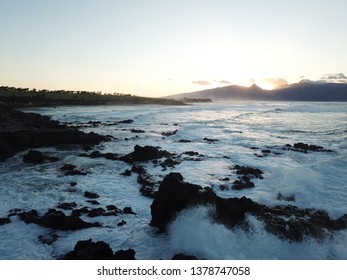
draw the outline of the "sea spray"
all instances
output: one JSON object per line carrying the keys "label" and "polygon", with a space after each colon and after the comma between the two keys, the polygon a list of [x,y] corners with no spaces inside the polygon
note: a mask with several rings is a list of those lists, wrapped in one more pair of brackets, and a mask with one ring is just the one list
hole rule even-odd
{"label": "sea spray", "polygon": [[303,242],[289,242],[267,232],[264,228],[263,223],[251,215],[246,215],[246,221],[249,226],[247,230],[237,227],[229,229],[223,225],[215,223],[211,220],[211,214],[213,210],[210,207],[202,206],[192,208],[188,209],[179,214],[169,227],[169,237],[171,249],[177,253],[181,253],[192,254],[201,259],[221,260],[224,259],[266,259],[270,260],[281,259],[287,260],[304,259],[346,259],[347,257],[344,247],[347,241],[347,232],[342,232],[338,233],[328,239],[322,240],[316,240],[312,238],[305,238]]}

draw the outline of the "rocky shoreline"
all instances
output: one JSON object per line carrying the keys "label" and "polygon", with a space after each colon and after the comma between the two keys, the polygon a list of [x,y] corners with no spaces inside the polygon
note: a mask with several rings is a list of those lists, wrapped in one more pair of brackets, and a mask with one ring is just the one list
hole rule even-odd
{"label": "rocky shoreline", "polygon": [[52,120],[48,117],[33,113],[25,113],[11,108],[0,102],[0,162],[5,160],[17,153],[28,149],[49,146],[53,146],[65,144],[92,145],[98,144],[103,141],[109,141],[108,137],[99,135],[95,133],[91,132],[87,134],[74,128],[71,128]]}
{"label": "rocky shoreline", "polygon": [[[150,225],[162,233],[166,232],[168,225],[183,211],[189,208],[203,205],[211,208],[210,219],[215,223],[221,224],[229,229],[242,228],[246,233],[250,228],[246,216],[251,215],[262,222],[267,232],[289,242],[302,242],[308,237],[320,240],[331,237],[335,232],[347,229],[347,214],[332,220],[325,211],[308,208],[302,209],[292,205],[279,205],[270,207],[256,202],[247,197],[235,198],[221,198],[210,188],[205,188],[185,181],[182,175],[177,172],[165,173],[184,161],[201,161],[207,157],[194,151],[187,151],[177,155],[158,147],[136,145],[131,153],[120,155],[113,153],[103,153],[92,148],[92,146],[112,139],[92,132],[87,134],[67,125],[54,121],[47,117],[32,113],[24,113],[8,107],[0,103],[0,161],[4,161],[19,152],[29,150],[23,157],[24,163],[39,164],[59,161],[58,157],[49,156],[34,149],[40,147],[77,144],[85,148],[86,152],[78,155],[92,159],[101,158],[114,161],[122,161],[130,167],[122,172],[123,176],[136,175],[140,193],[153,199],[150,207],[151,217]],[[101,205],[98,201],[99,195],[85,190],[84,196],[89,206],[82,206],[73,201],[56,204],[40,216],[36,209],[10,209],[6,217],[0,217],[0,226],[5,226],[12,222],[11,217],[16,216],[27,224],[33,224],[53,230],[53,234],[38,237],[39,242],[51,245],[60,237],[54,232],[79,230],[91,227],[105,227],[99,222],[85,222],[84,217],[97,217],[118,216],[121,220],[116,227],[123,227],[126,223],[125,218],[137,214],[129,207],[120,208],[115,205]],[[58,259],[135,259],[136,252],[131,248],[114,252],[109,245],[103,241],[94,241],[90,239],[78,241],[74,249]],[[263,171],[251,166],[234,165],[229,170],[238,178],[232,182],[228,177],[221,179],[220,191],[229,188],[237,191],[257,187],[253,180],[262,180],[265,175]],[[261,154],[254,154],[258,157],[277,156],[284,152],[334,152],[322,147],[299,142],[281,147],[272,147],[265,149],[249,147],[253,150],[260,150]],[[86,175],[89,173],[71,164],[64,164],[59,168],[64,176]],[[148,161],[162,168],[163,174],[159,179],[152,176],[144,166]],[[171,259],[196,259],[196,257],[182,254],[177,254]],[[277,200],[295,201],[295,197],[286,197],[278,192]],[[166,137],[176,134],[176,130],[161,134]],[[219,139],[204,138],[210,145]],[[88,123],[92,126],[103,125],[100,123]],[[132,123],[132,120],[124,120],[124,124]],[[75,186],[76,182],[71,182],[71,187]]]}

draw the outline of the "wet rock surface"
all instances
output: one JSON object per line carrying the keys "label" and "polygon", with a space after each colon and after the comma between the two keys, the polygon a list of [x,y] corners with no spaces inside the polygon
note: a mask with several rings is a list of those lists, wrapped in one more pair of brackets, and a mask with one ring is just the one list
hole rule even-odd
{"label": "wet rock surface", "polygon": [[152,218],[150,224],[161,231],[165,231],[168,225],[175,217],[178,213],[187,208],[198,205],[207,205],[212,207],[211,218],[214,222],[220,223],[229,228],[241,227],[247,230],[248,226],[246,219],[246,215],[252,215],[263,222],[264,226],[267,231],[284,239],[298,242],[302,241],[306,235],[315,238],[324,238],[335,231],[347,228],[347,214],[333,221],[325,211],[314,209],[301,209],[292,205],[270,207],[259,204],[246,197],[238,198],[220,198],[214,192],[209,189],[204,189],[200,186],[184,182],[181,174],[177,173],[171,173],[166,176],[161,184],[153,202],[151,206],[151,212]]}
{"label": "wet rock surface", "polygon": [[11,157],[16,153],[28,149],[49,146],[54,146],[62,144],[68,144],[93,145],[98,144],[103,141],[109,141],[108,137],[99,135],[93,132],[85,133],[73,128],[68,127],[50,119],[49,117],[40,115],[35,113],[25,113],[11,108],[0,102],[0,161],[3,161]]}
{"label": "wet rock surface", "polygon": [[62,257],[63,260],[135,260],[135,251],[132,249],[124,250],[120,250],[114,253],[109,244],[103,241],[93,242],[91,238],[87,240],[81,240],[77,242],[73,250],[69,252]]}

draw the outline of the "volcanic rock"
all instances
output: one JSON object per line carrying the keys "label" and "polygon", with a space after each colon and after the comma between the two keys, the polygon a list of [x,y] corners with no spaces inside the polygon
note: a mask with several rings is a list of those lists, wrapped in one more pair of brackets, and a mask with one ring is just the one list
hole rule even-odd
{"label": "volcanic rock", "polygon": [[161,231],[165,231],[168,225],[175,217],[180,212],[189,207],[193,207],[197,205],[205,205],[212,209],[211,213],[211,217],[215,222],[220,223],[231,229],[237,226],[241,227],[246,230],[249,226],[246,219],[246,215],[252,215],[263,222],[265,229],[269,232],[287,240],[299,242],[304,240],[304,236],[310,236],[314,238],[323,238],[328,236],[338,230],[342,230],[347,228],[347,214],[333,221],[325,211],[314,209],[301,209],[291,205],[270,207],[259,204],[246,197],[236,198],[220,198],[210,189],[207,190],[197,185],[191,184],[183,181],[182,175],[178,173],[171,173],[166,176],[162,182],[151,206],[151,212],[152,218],[150,224]]}
{"label": "volcanic rock", "polygon": [[172,154],[164,150],[160,150],[159,148],[151,146],[147,146],[141,147],[143,146],[136,145],[133,152],[118,158],[121,160],[132,164],[138,161],[147,161],[157,159],[164,157],[168,157],[172,155]]}
{"label": "volcanic rock", "polygon": [[98,144],[102,141],[108,141],[107,137],[91,132],[87,134],[76,129],[68,127],[50,119],[49,117],[40,115],[35,113],[25,113],[11,108],[0,102],[0,161],[3,161],[11,157],[16,153],[27,149],[48,146],[54,146],[62,144],[68,144],[93,145]]}
{"label": "volcanic rock", "polygon": [[73,251],[68,252],[62,259],[65,260],[135,260],[135,251],[132,249],[124,250],[120,250],[114,253],[109,244],[103,241],[92,242],[92,238],[88,240],[81,240],[77,242],[75,246]]}

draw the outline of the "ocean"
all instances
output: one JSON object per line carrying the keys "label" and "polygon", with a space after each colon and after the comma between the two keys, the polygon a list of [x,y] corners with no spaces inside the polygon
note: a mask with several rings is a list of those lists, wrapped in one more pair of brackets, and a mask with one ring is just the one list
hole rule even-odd
{"label": "ocean", "polygon": [[[347,213],[347,103],[255,102],[217,102],[179,106],[140,105],[132,106],[101,106],[41,108],[26,110],[50,116],[54,119],[72,126],[79,125],[81,130],[112,136],[111,141],[102,143],[93,149],[104,153],[127,154],[133,151],[135,145],[150,145],[180,155],[186,152],[198,153],[194,160],[188,157],[179,164],[165,168],[152,161],[141,163],[153,180],[159,182],[170,172],[179,172],[184,177],[184,181],[213,189],[222,198],[246,196],[256,202],[269,206],[290,204],[302,208],[314,208],[326,211],[332,219],[336,219]],[[328,238],[318,240],[308,236],[301,242],[291,242],[280,238],[266,231],[261,221],[250,215],[246,218],[252,229],[247,232],[241,228],[229,229],[212,221],[209,217],[207,207],[200,206],[183,211],[171,222],[166,233],[158,233],[157,229],[149,225],[151,218],[150,207],[154,198],[142,196],[136,173],[129,176],[121,175],[132,166],[122,161],[79,156],[86,151],[77,146],[62,146],[36,149],[48,155],[56,156],[61,160],[37,165],[24,163],[22,159],[26,151],[20,153],[0,164],[0,217],[5,217],[11,212],[36,209],[41,216],[59,203],[74,202],[80,207],[86,206],[92,208],[115,205],[119,208],[130,207],[137,215],[123,214],[115,216],[82,217],[85,221],[102,223],[103,227],[91,228],[73,231],[54,230],[22,222],[16,214],[11,217],[11,223],[0,226],[0,259],[26,260],[58,259],[72,249],[78,240],[106,241],[114,251],[131,248],[136,251],[135,258],[146,260],[170,259],[174,254],[183,253],[196,256],[200,259],[241,259],[245,260],[302,259],[347,259],[347,230],[338,231]],[[231,184],[238,176],[232,168],[236,165],[249,166],[263,170],[263,179],[253,179],[255,187],[236,191]],[[305,153],[283,148],[298,142],[321,146],[332,152],[321,152],[309,151]],[[64,164],[73,164],[87,175],[65,176],[61,169]],[[97,192],[99,205],[92,205],[84,195],[85,191]],[[54,236],[56,240],[51,244],[42,243],[42,237]],[[295,198],[289,201],[279,199],[279,195]],[[72,210],[62,210],[68,215]],[[124,220],[123,226],[117,225]]]}

